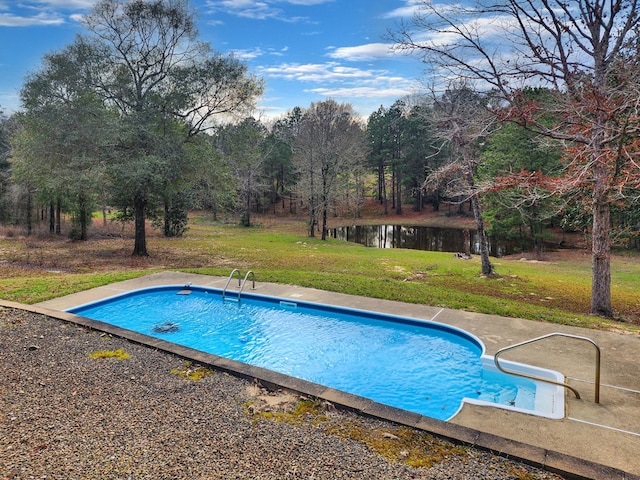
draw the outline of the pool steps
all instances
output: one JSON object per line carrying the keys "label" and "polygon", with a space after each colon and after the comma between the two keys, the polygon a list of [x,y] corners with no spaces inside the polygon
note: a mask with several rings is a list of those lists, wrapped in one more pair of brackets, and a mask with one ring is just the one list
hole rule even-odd
{"label": "pool steps", "polygon": [[[524,413],[546,418],[559,420],[565,418],[564,388],[562,382],[564,375],[556,371],[508,360],[502,360],[502,364],[508,365],[508,375],[514,374],[518,376],[530,379],[536,383],[533,408],[530,404],[529,392],[519,388],[515,398],[508,398],[506,403],[498,403],[499,398],[493,398],[483,395],[477,398],[464,398],[463,403],[492,407]],[[484,369],[489,372],[500,372],[501,370],[496,367],[493,356],[483,355],[481,361]],[[454,418],[460,410],[448,419]]]}

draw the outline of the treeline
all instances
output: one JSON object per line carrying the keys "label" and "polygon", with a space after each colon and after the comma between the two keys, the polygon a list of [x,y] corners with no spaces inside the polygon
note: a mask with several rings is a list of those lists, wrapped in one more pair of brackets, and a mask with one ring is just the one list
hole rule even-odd
{"label": "treeline", "polygon": [[[551,226],[588,235],[591,218],[588,207],[573,190],[562,196],[532,185],[500,185],[495,181],[510,173],[526,171],[560,181],[566,164],[562,143],[550,141],[512,123],[495,124],[488,117],[489,96],[462,87],[450,90],[435,100],[425,97],[400,100],[389,107],[381,107],[363,122],[350,105],[327,100],[294,109],[284,117],[267,124],[251,117],[217,126],[200,135],[190,135],[178,119],[160,118],[143,132],[91,96],[65,101],[43,96],[41,79],[52,74],[46,68],[28,81],[22,92],[26,110],[0,122],[0,223],[22,226],[29,235],[35,222],[48,221],[50,232],[61,234],[60,220],[63,213],[72,216],[72,238],[87,239],[92,211],[114,209],[119,221],[134,221],[140,195],[145,199],[144,215],[167,236],[181,236],[187,229],[187,211],[194,209],[210,210],[212,216],[231,213],[238,216],[243,225],[250,226],[252,214],[283,211],[309,217],[309,234],[327,236],[327,218],[338,214],[358,217],[366,199],[375,197],[385,213],[401,214],[405,208],[420,211],[425,208],[438,209],[442,201],[456,205],[459,213],[473,214],[473,198],[491,237],[517,245],[523,250],[541,249]],[[640,211],[632,195],[627,202],[618,203],[611,218],[617,245],[639,248]],[[478,157],[467,165],[458,144],[473,145]]]}
{"label": "treeline", "polygon": [[[350,106],[330,99],[295,108],[279,120],[264,122],[251,117],[256,99],[263,93],[263,82],[250,74],[242,61],[213,52],[208,44],[199,41],[193,15],[186,2],[101,0],[83,21],[87,32],[63,50],[46,55],[39,70],[27,78],[21,92],[22,111],[8,118],[0,115],[0,224],[19,225],[30,235],[35,222],[48,221],[51,233],[61,234],[61,215],[71,215],[74,239],[87,239],[93,211],[112,209],[119,221],[135,223],[134,255],[147,255],[145,226],[148,219],[167,236],[181,236],[187,229],[187,211],[205,208],[214,216],[232,211],[248,227],[255,212],[284,210],[309,217],[309,234],[326,238],[328,217],[339,214],[358,217],[367,198],[375,197],[386,213],[439,207],[444,201],[472,214],[484,244],[487,235],[519,245],[524,250],[541,249],[550,226],[589,234],[594,219],[589,178],[575,173],[576,141],[541,133],[540,125],[550,131],[567,120],[557,108],[562,92],[538,88],[525,89],[519,93],[519,105],[528,107],[526,121],[512,117],[495,92],[479,92],[466,83],[452,83],[443,93],[401,99],[363,119]],[[640,213],[638,183],[622,179],[611,207],[609,232],[616,245],[639,248]],[[487,251],[483,256],[483,273],[492,273]],[[635,145],[633,138],[620,137],[626,147]]]}

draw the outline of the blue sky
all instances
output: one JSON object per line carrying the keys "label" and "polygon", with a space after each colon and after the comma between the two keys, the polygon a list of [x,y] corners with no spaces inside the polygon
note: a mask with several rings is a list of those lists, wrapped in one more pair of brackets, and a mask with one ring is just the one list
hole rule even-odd
{"label": "blue sky", "polygon": [[[422,67],[420,60],[389,51],[390,44],[383,37],[389,29],[394,30],[401,19],[410,20],[416,0],[190,0],[190,4],[197,12],[201,39],[210,43],[215,51],[234,54],[248,63],[250,71],[266,81],[266,90],[255,115],[265,118],[281,116],[295,106],[308,107],[311,102],[331,98],[339,102],[351,103],[359,114],[366,117],[381,105],[389,106],[396,100],[419,90]],[[38,70],[40,60],[45,53],[60,49],[73,41],[75,35],[84,31],[76,19],[91,8],[96,0],[0,0],[0,108],[10,112],[19,108],[19,91],[27,73]]]}

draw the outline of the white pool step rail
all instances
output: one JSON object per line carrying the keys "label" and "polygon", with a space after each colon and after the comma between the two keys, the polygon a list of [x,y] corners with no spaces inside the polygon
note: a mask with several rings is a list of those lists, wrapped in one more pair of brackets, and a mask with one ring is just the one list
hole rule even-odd
{"label": "white pool step rail", "polygon": [[[230,274],[224,288],[222,292],[222,300],[231,300],[239,302],[241,298],[241,294],[248,279],[251,277],[252,283],[252,290],[255,290],[255,275],[253,271],[249,270],[245,275],[243,281],[242,279],[240,270],[236,268]],[[237,297],[229,298],[226,295],[227,290],[235,274],[238,280],[237,290]]]}

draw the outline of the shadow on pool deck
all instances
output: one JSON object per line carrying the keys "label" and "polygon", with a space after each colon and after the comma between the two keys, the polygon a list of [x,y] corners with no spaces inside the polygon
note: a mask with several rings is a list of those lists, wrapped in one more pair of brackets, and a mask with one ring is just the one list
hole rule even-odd
{"label": "shadow on pool deck", "polygon": [[[581,394],[580,401],[567,389],[565,419],[556,420],[495,408],[466,404],[454,418],[447,422],[435,420],[284,375],[199,352],[138,334],[128,336],[131,340],[149,344],[237,374],[247,378],[258,378],[266,384],[276,385],[320,397],[363,413],[420,428],[561,473],[570,474],[578,478],[611,479],[640,478],[640,374],[640,337],[633,335],[621,334],[410,304],[352,296],[287,285],[268,284],[257,282],[255,292],[264,295],[343,306],[435,321],[459,327],[479,337],[484,343],[488,354],[492,355],[500,348],[553,332],[562,332],[592,338],[602,349],[601,393],[599,405],[594,402],[594,350],[590,345],[564,338],[552,338],[505,354],[504,358],[560,371]],[[0,301],[3,305],[19,307],[71,321],[78,321],[94,328],[112,328],[116,334],[122,334],[123,330],[62,312],[66,309],[136,289],[161,285],[183,285],[189,282],[195,285],[222,289],[228,279],[224,278],[174,272],[163,272],[78,293],[28,307]]]}

